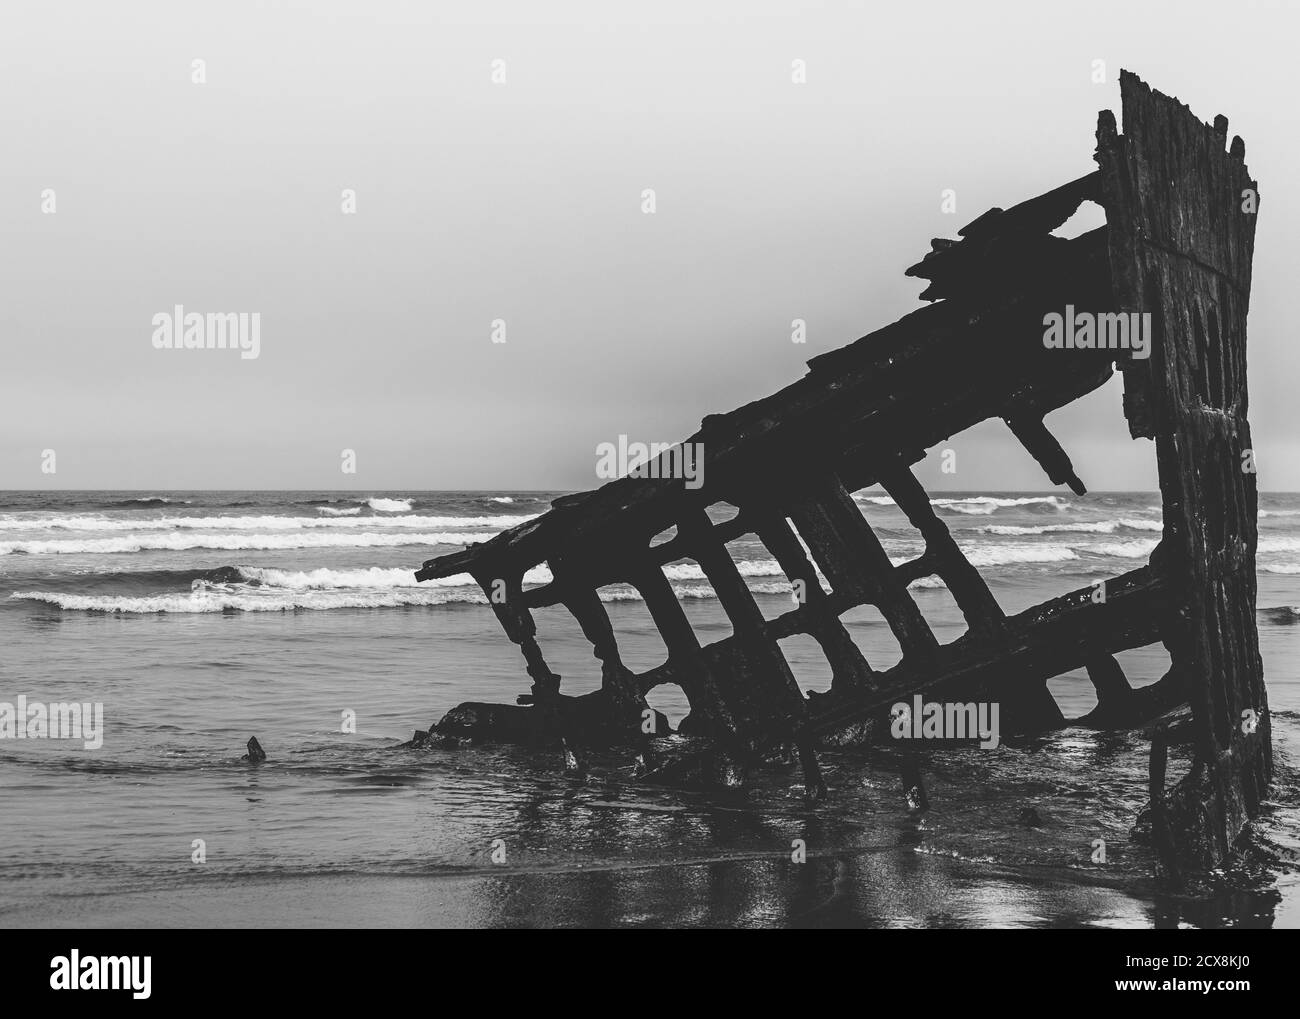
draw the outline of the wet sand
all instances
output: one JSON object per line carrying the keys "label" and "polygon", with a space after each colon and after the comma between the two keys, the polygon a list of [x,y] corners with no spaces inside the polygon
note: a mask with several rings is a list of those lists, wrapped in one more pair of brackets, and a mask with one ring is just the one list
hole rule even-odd
{"label": "wet sand", "polygon": [[282,928],[467,928],[490,927],[565,928],[646,927],[943,928],[1143,928],[1177,926],[1295,927],[1300,921],[1300,899],[1293,884],[1284,896],[1275,889],[1207,899],[1184,899],[1112,886],[1078,874],[1018,872],[905,850],[812,856],[802,865],[783,856],[643,866],[428,876],[323,875],[303,877],[217,879],[198,885],[114,895],[48,896],[5,909],[2,922],[9,927],[153,928],[157,927]]}

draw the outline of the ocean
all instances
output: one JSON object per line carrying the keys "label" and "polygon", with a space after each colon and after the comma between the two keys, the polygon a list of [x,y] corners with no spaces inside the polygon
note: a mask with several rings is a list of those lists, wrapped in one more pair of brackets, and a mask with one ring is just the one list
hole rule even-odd
{"label": "ocean", "polygon": [[[567,776],[555,749],[474,745],[407,748],[400,745],[466,699],[511,703],[530,686],[521,659],[469,577],[416,583],[419,564],[544,512],[555,492],[0,492],[0,702],[102,704],[102,746],[69,739],[0,739],[0,926],[49,926],[1289,926],[1300,923],[1300,796],[1292,764],[1300,741],[1300,495],[1261,494],[1258,620],[1277,759],[1276,794],[1250,833],[1248,853],[1210,892],[1180,896],[1152,881],[1153,854],[1132,829],[1146,798],[1148,740],[1139,732],[1100,733],[1076,726],[986,750],[928,749],[924,766],[931,811],[908,812],[891,747],[823,752],[830,800],[806,806],[796,766],[764,768],[746,789],[706,792],[635,785],[631,751],[596,754],[585,782]],[[1160,536],[1160,499],[1155,493],[983,493],[938,493],[932,501],[1007,613],[1141,566]],[[599,687],[599,665],[573,619],[561,607],[536,612],[542,650],[570,694]],[[602,589],[626,664],[638,672],[663,662],[665,649],[635,591]],[[698,567],[683,562],[665,570],[704,644],[731,631]],[[790,607],[790,587],[766,550],[743,538],[728,547],[768,617]],[[920,552],[919,538],[887,497],[870,489],[854,499],[898,562]],[[876,610],[856,609],[844,618],[869,663],[883,670],[901,656]],[[965,625],[942,583],[922,580],[912,593],[941,641],[954,640]],[[830,670],[810,637],[781,642],[803,689],[826,689]],[[1082,671],[1049,683],[1067,718],[1079,718],[1096,703]],[[1135,687],[1158,680],[1169,660],[1159,645],[1118,656]],[[649,698],[675,725],[688,710],[680,691],[660,687]],[[240,759],[252,735],[269,755],[259,766]],[[1187,769],[1186,751],[1173,750],[1169,782]]]}

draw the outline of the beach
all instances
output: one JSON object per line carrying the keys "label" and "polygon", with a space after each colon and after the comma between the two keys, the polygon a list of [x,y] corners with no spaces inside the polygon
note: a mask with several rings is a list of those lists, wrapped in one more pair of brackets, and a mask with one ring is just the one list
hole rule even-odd
{"label": "beach", "polygon": [[[1152,852],[1132,831],[1146,799],[1148,739],[1140,732],[1103,733],[1076,726],[986,749],[926,748],[923,767],[932,810],[918,816],[906,809],[894,747],[823,752],[829,801],[806,805],[797,768],[776,764],[755,774],[746,789],[706,792],[637,785],[631,747],[594,753],[586,781],[565,776],[557,747],[401,745],[463,700],[509,702],[529,688],[522,662],[469,577],[417,584],[418,565],[543,512],[557,492],[0,492],[0,701],[102,704],[102,746],[62,739],[0,740],[0,926],[1049,926],[1296,926],[1300,801],[1292,765],[1300,735],[1300,687],[1293,667],[1300,645],[1300,496],[1261,493],[1258,614],[1277,763],[1276,794],[1250,836],[1254,849],[1212,894],[1178,897],[1154,884]],[[1161,534],[1156,493],[937,493],[932,502],[1007,613],[1141,566]],[[574,620],[558,607],[537,612],[540,642],[568,694],[597,688],[600,668]],[[666,653],[635,591],[601,589],[626,663],[637,672],[658,665]],[[665,570],[703,643],[725,638],[731,628],[697,566],[685,561]],[[789,607],[790,584],[752,536],[728,547],[767,617]],[[854,500],[898,562],[919,552],[918,538],[885,495],[868,489]],[[898,661],[898,646],[874,609],[854,609],[844,621],[874,669]],[[965,624],[943,585],[927,578],[912,593],[941,642],[957,638]],[[809,637],[780,643],[804,690],[826,689],[830,669]],[[1082,717],[1096,701],[1082,671],[1048,684],[1067,718]],[[1117,656],[1134,687],[1156,681],[1169,665],[1159,645]],[[676,725],[688,709],[679,689],[657,688],[648,699]],[[269,755],[259,766],[240,759],[253,735]],[[1188,767],[1184,748],[1171,751],[1170,783]]]}

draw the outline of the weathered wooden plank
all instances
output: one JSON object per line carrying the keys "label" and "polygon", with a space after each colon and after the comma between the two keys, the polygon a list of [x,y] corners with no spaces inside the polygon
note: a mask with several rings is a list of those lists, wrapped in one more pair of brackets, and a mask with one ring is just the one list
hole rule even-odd
{"label": "weathered wooden plank", "polygon": [[1109,582],[1107,600],[1100,604],[1093,601],[1094,588],[1083,588],[1007,618],[1002,638],[996,642],[976,642],[955,646],[936,667],[925,668],[905,660],[879,675],[876,692],[844,700],[809,717],[808,730],[817,734],[834,732],[839,728],[867,717],[899,700],[908,701],[916,694],[946,689],[964,693],[983,687],[998,690],[1034,689],[1046,679],[1082,667],[1097,656],[1146,645],[1158,640],[1166,621],[1171,588],[1160,572],[1146,566]]}
{"label": "weathered wooden plank", "polygon": [[[1242,160],[1244,145],[1225,152],[1226,121],[1217,129],[1200,121],[1185,107],[1124,72],[1121,77],[1124,135],[1117,134],[1113,115],[1103,113],[1098,124],[1098,148],[1117,302],[1123,310],[1152,316],[1152,357],[1125,368],[1126,385],[1134,383],[1135,430],[1155,437],[1165,524],[1161,563],[1177,586],[1181,608],[1167,642],[1175,670],[1186,677],[1196,736],[1196,763],[1191,774],[1167,795],[1164,814],[1178,850],[1180,870],[1217,867],[1265,793],[1271,770],[1268,711],[1255,619],[1256,480],[1253,471],[1245,379],[1246,325],[1256,215],[1242,206],[1248,192],[1258,201],[1258,189]],[[1247,710],[1258,722],[1243,722]]]}
{"label": "weathered wooden plank", "polygon": [[[872,685],[874,672],[841,621],[832,601],[823,590],[815,569],[805,554],[794,531],[783,517],[769,517],[759,526],[757,534],[791,581],[800,585],[803,596],[804,616],[809,620],[806,631],[817,640],[832,667],[832,690],[850,692]],[[769,623],[768,632],[773,634],[773,627]]]}
{"label": "weathered wooden plank", "polygon": [[[735,727],[730,736],[743,754],[772,738],[791,737],[797,724],[806,716],[806,702],[780,649],[767,632],[764,618],[744,580],[703,509],[685,516],[678,525],[735,629],[734,637],[703,650],[703,656],[709,664],[708,680],[719,700],[725,704]],[[824,790],[811,740],[796,740],[809,789],[817,796]]]}
{"label": "weathered wooden plank", "polygon": [[564,603],[579,624],[584,634],[592,644],[595,657],[601,662],[602,678],[601,691],[609,704],[611,719],[625,722],[631,732],[635,732],[643,711],[647,706],[633,675],[623,663],[609,616],[595,589],[575,581],[566,585],[567,591]]}
{"label": "weathered wooden plank", "polygon": [[[993,596],[983,578],[961,552],[945,523],[934,512],[927,494],[909,469],[902,467],[881,476],[881,483],[926,542],[924,565],[943,579],[971,629],[978,634],[993,635],[1000,631],[1005,615]],[[899,574],[899,579],[920,579],[920,564],[915,569]],[[902,564],[898,569],[902,571],[907,564]]]}
{"label": "weathered wooden plank", "polygon": [[1086,488],[1075,472],[1070,458],[1058,441],[1047,428],[1040,417],[1012,416],[1004,418],[1008,427],[1025,448],[1043,468],[1054,485],[1067,484],[1076,495],[1086,495]]}
{"label": "weathered wooden plank", "polygon": [[792,508],[791,516],[821,569],[835,590],[876,606],[898,640],[905,656],[931,658],[939,645],[922,614],[895,573],[893,565],[879,540],[838,479],[833,477],[826,480],[812,492],[810,498]]}

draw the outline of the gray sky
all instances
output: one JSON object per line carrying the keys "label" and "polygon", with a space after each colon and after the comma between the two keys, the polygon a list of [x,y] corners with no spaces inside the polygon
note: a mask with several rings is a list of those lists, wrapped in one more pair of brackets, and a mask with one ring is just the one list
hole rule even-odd
{"label": "gray sky", "polygon": [[[992,206],[1013,204],[1091,170],[1097,110],[1118,107],[1121,66],[1242,135],[1262,193],[1250,321],[1251,416],[1264,489],[1300,491],[1300,459],[1294,422],[1295,337],[1286,316],[1300,230],[1295,40],[1300,15],[1279,4],[954,2],[887,5],[747,2],[318,2],[314,4],[6,2],[0,10],[0,108],[4,185],[0,192],[1,488],[592,488],[597,442],[668,441],[690,434],[705,413],[729,410],[800,377],[804,361],[913,311],[924,283],[901,275],[928,247]],[[1154,488],[1153,447],[1126,438],[1117,384],[1051,419],[1083,478],[1094,489]],[[1046,478],[999,424],[955,438],[958,473],[939,475],[937,452],[918,472],[932,488],[1050,488]],[[198,312],[261,312],[261,355],[153,349],[151,317],[177,304]],[[793,318],[808,322],[806,346],[789,342]],[[940,212],[942,189],[957,190],[957,215]],[[57,475],[41,474],[41,450],[57,451]],[[356,450],[357,475],[340,473],[342,449]],[[357,214],[341,213],[342,189],[356,189]],[[1091,83],[1092,60],[1106,60],[1108,84]],[[806,61],[807,84],[791,84],[792,60]],[[656,190],[657,213],[641,213],[642,189]],[[506,320],[506,343],[490,342],[492,320]],[[505,60],[506,84],[492,84],[492,61]],[[206,84],[191,82],[193,60],[206,61]],[[45,188],[55,190],[57,212],[40,211]]]}

